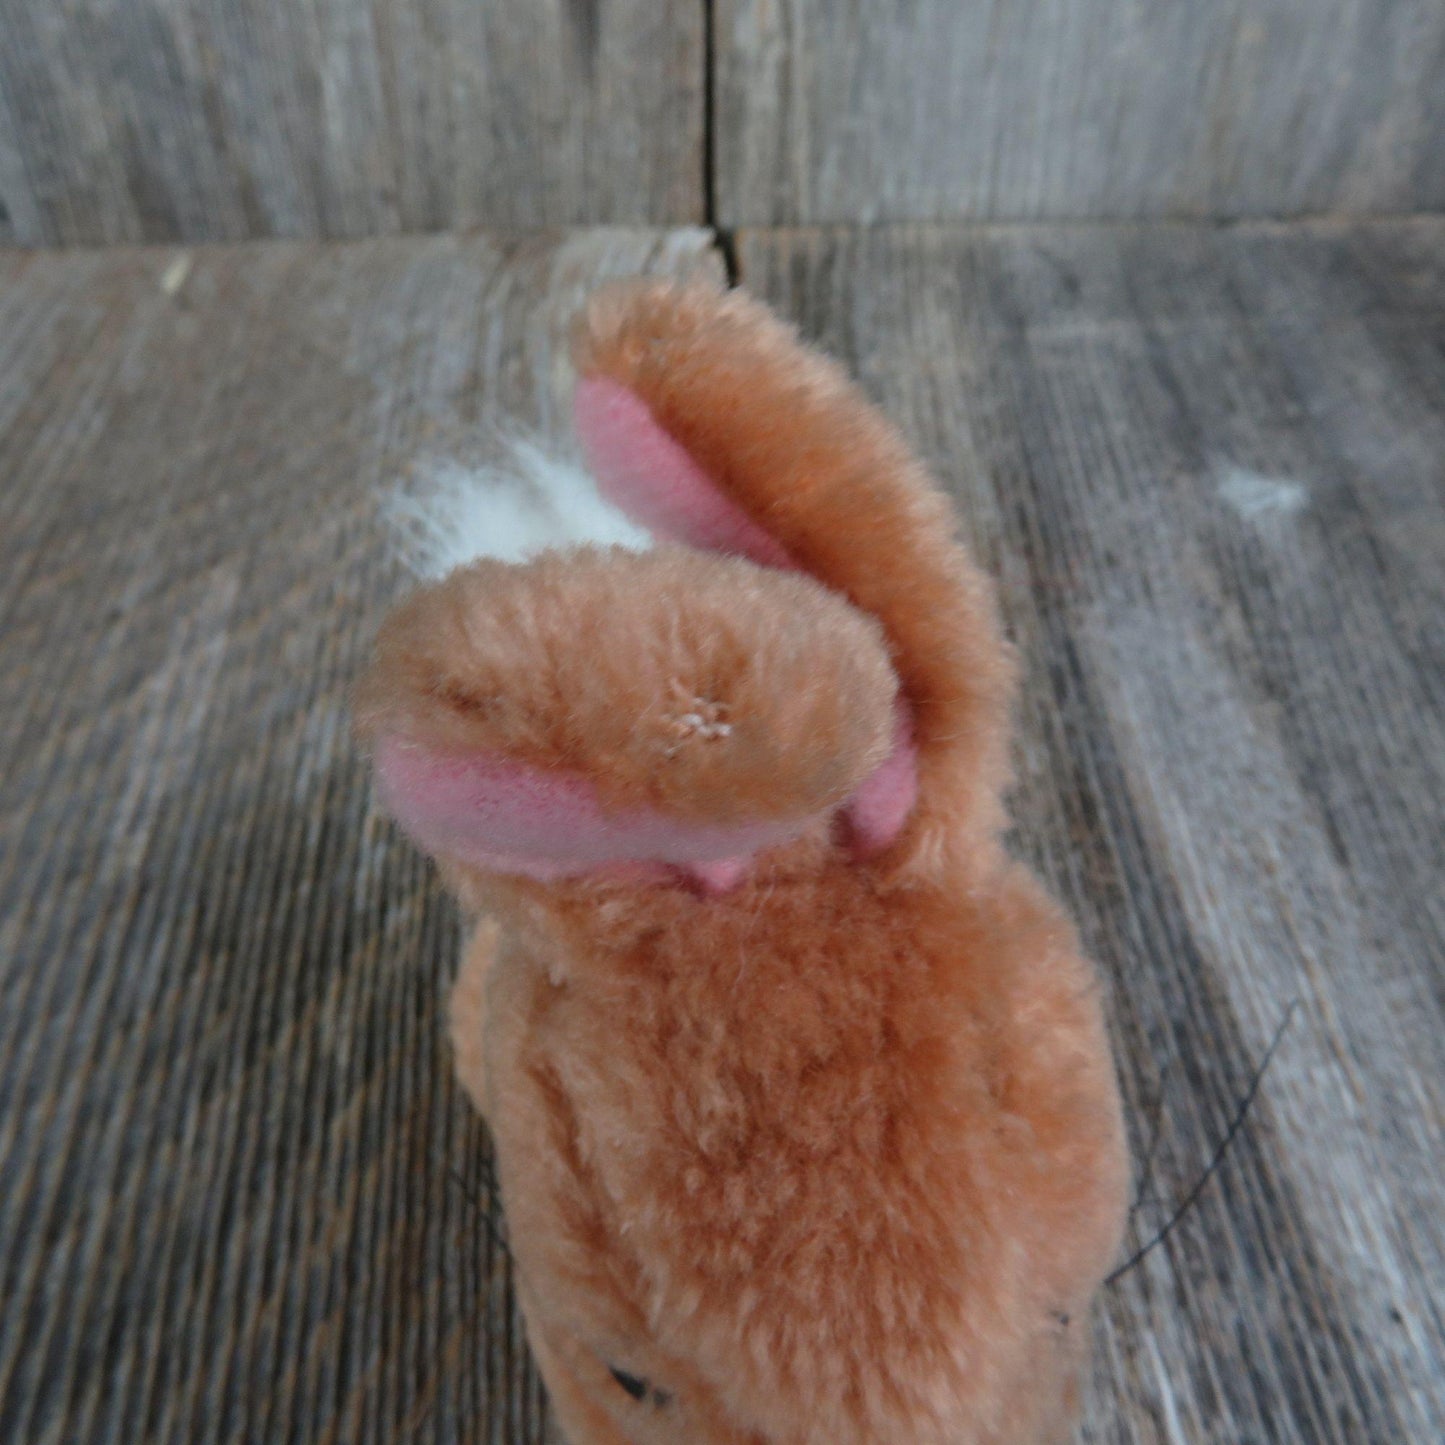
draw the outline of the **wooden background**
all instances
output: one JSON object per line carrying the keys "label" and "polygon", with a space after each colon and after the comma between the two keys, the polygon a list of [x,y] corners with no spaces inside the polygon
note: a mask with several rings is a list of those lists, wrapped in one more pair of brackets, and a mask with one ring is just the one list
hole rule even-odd
{"label": "wooden background", "polygon": [[173,0],[0,0],[0,191],[14,239],[29,245],[270,237],[331,238],[487,225],[517,227],[574,222],[674,222],[702,219],[704,12],[698,0]]}
{"label": "wooden background", "polygon": [[1292,215],[1313,212],[1385,213],[1445,208],[1445,5],[1438,0],[887,0],[718,0],[717,180],[720,213],[727,224],[970,218],[984,220]]}
{"label": "wooden background", "polygon": [[[557,428],[569,383],[560,341],[580,295],[608,274],[721,268],[706,232],[589,231],[25,256],[0,263],[0,1020],[0,1438],[32,1445],[298,1441],[539,1443],[546,1409],[523,1349],[490,1194],[485,1134],[452,1082],[440,1014],[458,943],[456,918],[427,868],[378,813],[348,733],[347,694],[380,617],[406,583],[381,540],[377,493],[407,472],[468,464],[502,415]],[[849,364],[937,467],[1001,593],[1028,671],[1019,721],[1016,844],[1068,902],[1105,974],[1142,1195],[1131,1236],[1146,1241],[1201,1176],[1282,1018],[1296,1010],[1244,1129],[1173,1237],[1105,1293],[1083,1441],[1381,1443],[1445,1439],[1445,893],[1445,666],[1439,624],[1445,604],[1445,220],[1340,226],[1071,228],[986,233],[932,226],[743,232],[736,255],[743,279]]]}
{"label": "wooden background", "polygon": [[27,245],[284,237],[330,238],[484,225],[708,223],[723,227],[829,221],[1261,216],[1318,212],[1393,213],[1445,208],[1445,3],[1427,0],[0,0],[0,236]]}
{"label": "wooden background", "polygon": [[[501,420],[565,427],[567,319],[590,287],[619,273],[726,273],[763,295],[858,374],[952,490],[1024,657],[1014,843],[1070,905],[1104,974],[1140,1185],[1130,1244],[1145,1244],[1198,1185],[1285,1019],[1290,1021],[1242,1129],[1174,1233],[1104,1294],[1080,1440],[1091,1445],[1435,1445],[1445,1418],[1445,218],[1380,216],[1445,208],[1445,4],[1440,0],[0,0],[0,242],[0,406],[0,1439],[29,1445],[556,1444],[518,1321],[485,1134],[452,1081],[440,1013],[458,945],[457,919],[427,868],[378,813],[349,735],[347,696],[381,616],[407,584],[378,525],[378,496],[398,478],[477,463]],[[1354,218],[1218,224],[1325,210]]]}

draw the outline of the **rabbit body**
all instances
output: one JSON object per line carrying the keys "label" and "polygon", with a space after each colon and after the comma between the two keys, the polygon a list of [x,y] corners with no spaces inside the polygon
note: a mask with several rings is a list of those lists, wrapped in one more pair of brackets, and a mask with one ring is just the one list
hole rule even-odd
{"label": "rabbit body", "polygon": [[428,849],[476,922],[452,999],[452,1035],[460,1078],[492,1130],[529,1337],[571,1445],[1024,1445],[1066,1438],[1092,1297],[1119,1244],[1128,1166],[1097,981],[1061,911],[1000,845],[1011,666],[987,586],[952,537],[945,506],[892,431],[839,374],[748,299],[698,286],[628,288],[596,303],[579,339],[579,424],[604,482],[679,544],[646,558],[593,549],[510,568],[480,563],[417,595],[384,630],[360,710],[390,807]]}

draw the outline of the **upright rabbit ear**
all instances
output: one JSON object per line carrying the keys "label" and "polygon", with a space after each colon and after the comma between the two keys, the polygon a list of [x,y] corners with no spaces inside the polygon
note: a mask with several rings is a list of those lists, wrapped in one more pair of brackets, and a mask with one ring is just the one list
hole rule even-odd
{"label": "upright rabbit ear", "polygon": [[578,382],[574,399],[574,423],[600,491],[610,502],[654,534],[707,551],[736,554],[768,566],[787,568],[793,565],[783,546],[724,493],[680,444],[659,425],[646,403],[631,389],[607,376],[588,376]]}

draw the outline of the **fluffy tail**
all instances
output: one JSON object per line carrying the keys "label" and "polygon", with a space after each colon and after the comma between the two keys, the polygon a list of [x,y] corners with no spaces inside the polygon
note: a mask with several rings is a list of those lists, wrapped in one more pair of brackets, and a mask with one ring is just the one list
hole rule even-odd
{"label": "fluffy tail", "polygon": [[578,431],[605,495],[650,529],[705,549],[741,553],[762,564],[803,570],[882,623],[908,711],[907,734],[879,790],[910,805],[879,834],[884,861],[933,871],[952,859],[991,860],[1003,818],[1001,794],[1007,780],[1007,713],[1015,675],[1011,651],[1002,639],[992,588],[957,539],[949,503],[893,427],[834,362],[803,345],[793,330],[748,296],[707,285],[646,282],[612,286],[595,297],[578,324],[574,352],[579,377],[575,406]]}

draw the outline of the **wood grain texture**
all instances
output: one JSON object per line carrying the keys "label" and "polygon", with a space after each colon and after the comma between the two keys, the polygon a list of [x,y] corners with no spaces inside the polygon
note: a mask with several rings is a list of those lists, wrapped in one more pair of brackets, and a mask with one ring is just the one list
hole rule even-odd
{"label": "wood grain texture", "polygon": [[1411,212],[1445,208],[1445,7],[1436,0],[1121,0],[843,0],[716,0],[716,148],[718,217],[727,226],[907,219],[1018,220],[1196,216],[1278,216],[1312,212]]}
{"label": "wood grain texture", "polygon": [[381,544],[376,495],[408,470],[468,463],[503,415],[553,429],[567,382],[562,333],[582,294],[605,275],[718,266],[704,235],[698,232],[585,234],[0,257],[0,1133],[0,1439],[33,1445],[234,1442],[541,1442],[546,1415],[512,1301],[508,1263],[489,1233],[485,1134],[452,1081],[440,1010],[459,944],[456,919],[426,867],[370,806],[366,769],[350,746],[347,695],[382,611],[406,584]]}
{"label": "wood grain texture", "polygon": [[[498,1246],[489,1232],[486,1141],[451,1080],[439,1009],[457,945],[456,920],[424,866],[376,813],[347,733],[346,694],[378,618],[404,582],[382,549],[374,495],[390,478],[477,460],[500,416],[559,426],[561,326],[581,292],[606,273],[717,267],[701,233],[595,233],[0,257],[0,1365],[0,1439],[33,1442],[469,1441],[537,1445],[548,1429]],[[1242,1133],[1176,1233],[1106,1294],[1083,1439],[1097,1445],[1226,1441],[1343,1445],[1445,1439],[1445,1188],[1443,1184],[1445,675],[1439,631],[1445,535],[1445,221],[1347,226],[807,230],[739,237],[743,278],[854,368],[952,487],[1027,665],[1019,722],[1016,844],[1069,903],[1110,983],[1115,1039],[1144,1186],[1132,1233],[1147,1240],[1200,1175],[1288,1006],[1300,1004]]]}
{"label": "wood grain texture", "polygon": [[701,4],[659,5],[645,0],[227,0],[4,0],[0,25],[0,237],[37,245],[289,237],[330,238],[473,226],[514,227],[589,222],[633,224],[689,222],[702,219],[703,15]]}
{"label": "wood grain texture", "polygon": [[1299,1004],[1242,1134],[1175,1234],[1107,1292],[1084,1439],[1093,1442],[1383,1442],[1445,1439],[1445,892],[1445,648],[1445,351],[1445,222],[1362,227],[935,229],[745,233],[738,244],[743,279],[846,361],[931,458],[958,498],[973,545],[1001,581],[1006,618],[1026,664],[1018,754],[1017,845],[1068,901],[1111,985],[1115,1037],[1144,1186],[1131,1233],[1145,1242],[1200,1176],[1285,1012]]}

